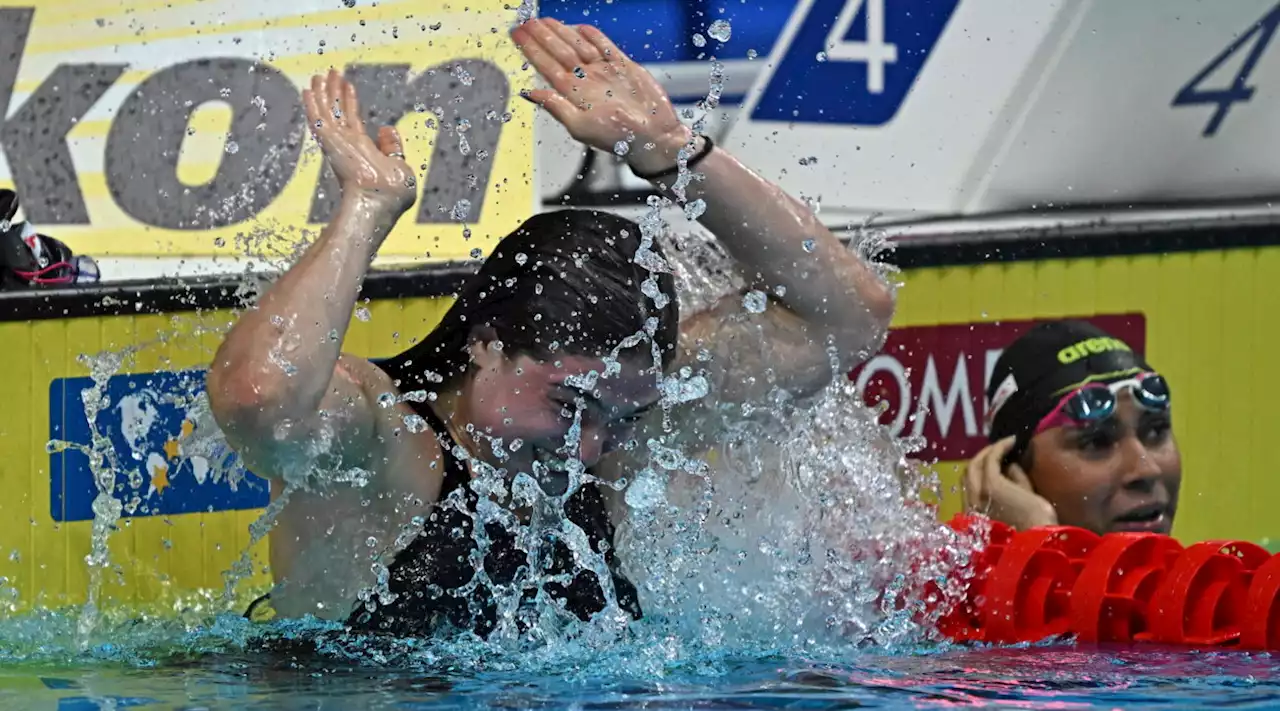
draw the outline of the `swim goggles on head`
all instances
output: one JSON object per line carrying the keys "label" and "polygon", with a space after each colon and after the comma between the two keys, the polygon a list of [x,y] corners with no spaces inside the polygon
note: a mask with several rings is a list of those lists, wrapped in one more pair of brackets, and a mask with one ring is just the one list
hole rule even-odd
{"label": "swim goggles on head", "polygon": [[1108,384],[1098,383],[1088,383],[1074,389],[1061,399],[1056,407],[1039,422],[1034,434],[1038,434],[1052,428],[1071,425],[1077,426],[1106,419],[1114,414],[1117,408],[1119,393],[1125,390],[1131,391],[1135,401],[1142,408],[1152,411],[1166,411],[1170,406],[1170,392],[1166,381],[1161,375],[1154,373],[1141,373],[1134,377]]}

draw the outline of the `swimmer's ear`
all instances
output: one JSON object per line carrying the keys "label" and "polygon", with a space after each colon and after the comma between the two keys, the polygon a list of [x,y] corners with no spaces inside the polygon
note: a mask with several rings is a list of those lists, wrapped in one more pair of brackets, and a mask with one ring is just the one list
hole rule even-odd
{"label": "swimmer's ear", "polygon": [[494,367],[504,356],[500,348],[495,347],[499,341],[496,333],[492,328],[479,326],[472,329],[468,338],[468,349],[472,362],[482,369]]}
{"label": "swimmer's ear", "polygon": [[468,346],[474,347],[478,344],[491,344],[499,340],[495,330],[489,326],[475,326],[470,329],[468,337]]}

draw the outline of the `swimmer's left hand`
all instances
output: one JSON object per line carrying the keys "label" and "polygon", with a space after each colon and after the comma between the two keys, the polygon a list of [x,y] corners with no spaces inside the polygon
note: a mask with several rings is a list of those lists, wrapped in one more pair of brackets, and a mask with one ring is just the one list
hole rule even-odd
{"label": "swimmer's left hand", "polygon": [[553,19],[540,18],[527,21],[512,30],[512,37],[530,63],[552,88],[531,90],[526,97],[543,107],[579,141],[602,151],[613,152],[620,141],[628,144],[628,160],[633,168],[645,172],[660,170],[674,163],[675,153],[689,141],[690,131],[680,121],[664,89],[650,73],[632,61],[605,35],[595,27],[584,25],[569,27]]}

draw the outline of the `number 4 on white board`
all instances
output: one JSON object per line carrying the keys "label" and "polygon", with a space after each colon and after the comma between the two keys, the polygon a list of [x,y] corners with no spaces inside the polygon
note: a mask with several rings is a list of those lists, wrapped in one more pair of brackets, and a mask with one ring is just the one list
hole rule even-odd
{"label": "number 4 on white board", "polygon": [[[1245,33],[1230,44],[1184,86],[1179,90],[1172,103],[1173,107],[1207,104],[1215,104],[1217,107],[1204,130],[1202,135],[1208,138],[1215,135],[1233,104],[1251,101],[1255,88],[1245,84],[1272,39],[1280,22],[1280,2]],[[1204,89],[1199,86],[1222,65],[1239,52],[1243,51],[1247,44],[1250,48],[1239,70],[1228,87],[1217,89]]]}
{"label": "number 4 on white board", "polygon": [[[886,42],[884,0],[851,0],[846,2],[826,39],[827,55],[829,59],[836,61],[865,62],[867,66],[867,90],[875,95],[885,91],[885,66],[896,62],[898,58],[897,46]],[[865,4],[867,9],[866,16],[866,41],[845,41],[854,21]]]}

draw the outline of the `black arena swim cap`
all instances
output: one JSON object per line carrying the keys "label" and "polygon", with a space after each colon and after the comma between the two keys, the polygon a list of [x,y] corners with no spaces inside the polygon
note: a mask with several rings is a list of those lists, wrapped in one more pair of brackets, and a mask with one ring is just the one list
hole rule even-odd
{"label": "black arena swim cap", "polygon": [[1062,396],[1087,380],[1104,383],[1119,381],[1141,372],[1152,372],[1146,361],[1127,344],[1090,323],[1076,320],[1065,320],[1036,325],[1007,347],[995,364],[986,393],[991,421],[989,439],[993,442],[1012,436],[1018,437],[1013,451],[1019,452],[1026,446],[1039,422],[1053,410]]}

